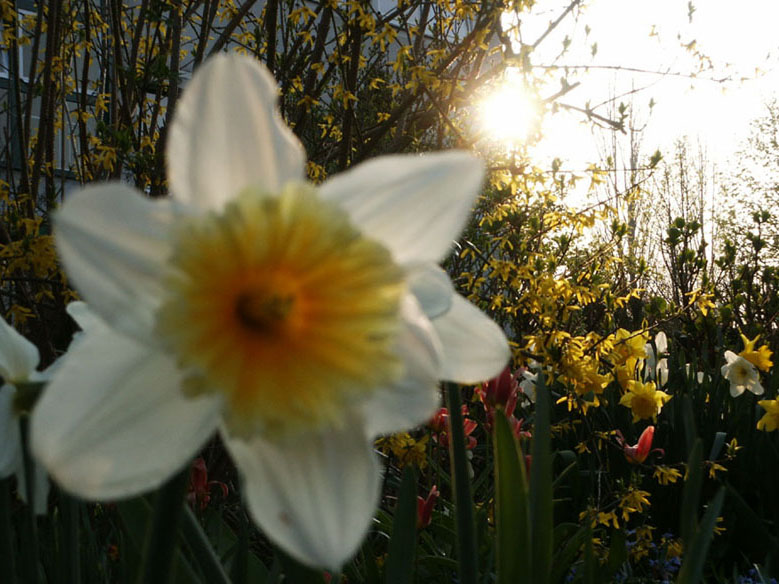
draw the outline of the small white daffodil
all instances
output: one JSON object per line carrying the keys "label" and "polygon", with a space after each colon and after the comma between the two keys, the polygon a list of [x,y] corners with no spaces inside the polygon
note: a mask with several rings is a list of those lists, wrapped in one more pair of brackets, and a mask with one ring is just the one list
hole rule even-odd
{"label": "small white daffodil", "polygon": [[522,373],[522,380],[519,384],[520,389],[529,402],[535,403],[536,397],[536,391],[537,373],[533,373],[528,370],[524,370]]}
{"label": "small white daffodil", "polygon": [[663,357],[667,352],[667,338],[664,332],[660,331],[654,338],[657,354],[651,343],[645,343],[646,367],[645,381],[650,379],[655,381],[659,387],[666,386],[668,379],[668,363],[667,358]]}
{"label": "small white daffodil", "polygon": [[733,397],[739,397],[746,389],[757,395],[763,395],[764,389],[759,380],[759,375],[757,370],[754,365],[744,358],[730,351],[726,351],[724,355],[727,363],[721,367],[721,373],[730,383],[730,392]]}
{"label": "small white daffodil", "polygon": [[58,248],[70,279],[100,318],[69,353],[32,416],[32,450],[65,489],[89,499],[119,499],[158,487],[191,459],[217,429],[243,477],[243,494],[252,515],[269,538],[303,563],[337,570],[355,551],[369,526],[380,493],[380,469],[371,443],[377,435],[413,428],[436,412],[439,379],[472,384],[498,375],[509,359],[508,343],[501,329],[455,292],[446,273],[437,267],[464,226],[483,180],[483,164],[465,152],[449,152],[420,156],[386,156],[366,162],[315,187],[304,180],[305,156],[301,145],[277,114],[275,81],[262,65],[246,57],[218,55],[200,67],[178,102],[167,145],[169,200],[149,200],[120,183],[91,186],[67,199],[55,221]]}

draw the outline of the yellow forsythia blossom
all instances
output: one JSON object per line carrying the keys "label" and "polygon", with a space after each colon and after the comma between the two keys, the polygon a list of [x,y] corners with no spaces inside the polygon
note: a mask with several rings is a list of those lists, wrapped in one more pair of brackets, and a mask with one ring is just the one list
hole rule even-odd
{"label": "yellow forsythia blossom", "polygon": [[656,479],[660,485],[666,485],[675,483],[682,475],[680,471],[674,468],[662,465],[658,465],[655,469],[652,477]]}
{"label": "yellow forsythia blossom", "polygon": [[649,492],[637,489],[631,487],[622,497],[619,502],[619,506],[622,512],[622,517],[624,521],[628,521],[631,513],[639,513],[643,512],[645,506],[650,506],[651,504],[649,500],[650,494]]}
{"label": "yellow forsythia blossom", "polygon": [[427,465],[426,450],[429,434],[417,441],[409,433],[403,432],[382,438],[376,441],[376,445],[383,453],[387,454],[390,452],[395,456],[399,467],[403,468],[408,465],[414,465],[423,470]]}
{"label": "yellow forsythia blossom", "polygon": [[644,346],[649,340],[649,335],[645,332],[630,332],[621,328],[616,331],[612,356],[611,355],[612,362],[616,365],[622,364],[632,357],[639,359],[643,359],[646,355]]}

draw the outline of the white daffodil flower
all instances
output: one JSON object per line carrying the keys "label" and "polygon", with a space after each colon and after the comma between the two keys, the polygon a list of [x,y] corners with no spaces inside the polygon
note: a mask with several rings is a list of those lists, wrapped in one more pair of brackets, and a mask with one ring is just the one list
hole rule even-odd
{"label": "white daffodil flower", "polygon": [[736,397],[740,396],[746,389],[757,395],[763,395],[764,389],[760,383],[757,369],[747,360],[731,351],[726,351],[724,355],[727,363],[721,367],[721,373],[730,383],[730,390],[731,396]]}
{"label": "white daffodil flower", "polygon": [[[704,380],[710,378],[702,371],[697,371],[695,377],[698,384],[703,384]],[[688,379],[691,378],[691,367],[690,363],[685,363],[685,375]]]}
{"label": "white daffodil flower", "polygon": [[532,373],[528,370],[524,370],[522,373],[523,380],[520,382],[519,386],[522,392],[529,402],[535,403],[536,397],[536,389],[537,373]]}
{"label": "white daffodil flower", "polygon": [[168,134],[167,155],[170,199],[151,201],[120,183],[91,186],[68,199],[55,218],[57,245],[70,278],[101,320],[86,331],[82,341],[70,351],[34,412],[31,429],[33,451],[64,488],[87,499],[117,499],[155,488],[186,464],[218,429],[243,478],[243,493],[250,512],[269,538],[303,563],[337,570],[356,550],[370,523],[379,496],[380,468],[371,444],[375,436],[420,425],[436,411],[439,379],[472,384],[498,375],[509,359],[508,343],[500,328],[454,291],[447,274],[437,266],[465,224],[483,180],[483,164],[465,152],[450,152],[419,156],[385,156],[366,162],[316,187],[304,181],[305,156],[301,145],[277,114],[275,81],[262,65],[246,57],[220,55],[201,66],[180,99]]}
{"label": "white daffodil flower", "polygon": [[[4,479],[15,474],[17,478],[17,491],[24,501],[27,497],[27,478],[25,472],[21,433],[18,414],[14,406],[14,400],[17,390],[17,385],[40,382],[46,380],[46,374],[37,370],[40,358],[37,348],[4,320],[0,317],[0,375],[4,383],[0,387],[0,478]],[[46,501],[48,493],[48,482],[44,471],[39,465],[34,464],[34,501],[35,513],[40,514],[46,513]]]}
{"label": "white daffodil flower", "polygon": [[668,380],[668,365],[667,358],[659,358],[663,355],[667,354],[667,338],[664,332],[660,331],[655,337],[655,345],[657,349],[657,355],[651,343],[645,343],[646,367],[645,381],[651,379],[657,382],[658,386],[662,387],[666,385]]}

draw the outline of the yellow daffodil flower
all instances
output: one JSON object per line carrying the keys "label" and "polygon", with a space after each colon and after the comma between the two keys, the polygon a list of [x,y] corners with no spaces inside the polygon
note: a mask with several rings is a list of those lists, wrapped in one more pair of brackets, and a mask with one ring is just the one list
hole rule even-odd
{"label": "yellow daffodil flower", "polygon": [[757,429],[770,432],[779,429],[779,399],[772,400],[762,400],[757,402],[765,411],[765,413],[757,423]]}
{"label": "yellow daffodil flower", "polygon": [[759,338],[759,335],[752,340],[748,339],[745,335],[741,334],[741,338],[745,348],[738,354],[759,369],[766,372],[769,371],[773,364],[771,360],[772,351],[765,345],[760,346],[757,350],[754,346]]}
{"label": "yellow daffodil flower", "polygon": [[633,416],[633,422],[643,419],[650,419],[657,420],[657,416],[660,412],[664,404],[668,402],[672,397],[664,392],[657,390],[654,382],[648,382],[644,383],[633,380],[628,382],[628,390],[622,397],[619,403],[631,409]]}

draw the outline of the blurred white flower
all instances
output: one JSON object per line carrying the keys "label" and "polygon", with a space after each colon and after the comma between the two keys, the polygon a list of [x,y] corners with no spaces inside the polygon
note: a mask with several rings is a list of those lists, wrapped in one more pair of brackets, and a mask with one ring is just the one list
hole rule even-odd
{"label": "blurred white flower", "polygon": [[668,361],[663,356],[667,354],[667,339],[665,333],[661,331],[656,334],[654,341],[658,352],[656,353],[651,343],[645,343],[646,365],[646,369],[645,380],[651,379],[655,381],[659,387],[666,386],[668,379]]}
{"label": "blurred white flower", "polygon": [[316,187],[304,181],[305,156],[301,145],[276,112],[276,83],[264,67],[247,57],[218,55],[198,69],[178,104],[166,146],[171,199],[150,201],[120,183],[92,186],[69,198],[56,217],[57,245],[70,278],[100,318],[68,355],[32,416],[32,450],[64,488],[88,499],[117,499],[157,487],[190,460],[217,428],[240,471],[249,511],[269,538],[303,563],[337,569],[354,553],[368,528],[379,496],[380,473],[372,442],[377,435],[411,428],[426,421],[436,410],[439,379],[472,384],[498,375],[509,359],[508,343],[500,328],[454,291],[446,273],[437,267],[464,226],[483,180],[483,165],[468,153],[450,152],[421,156],[385,156],[362,164]]}
{"label": "blurred white flower", "polygon": [[[695,376],[698,384],[702,384],[706,377],[703,371],[697,371]],[[685,363],[685,376],[689,379],[691,375],[691,367],[690,363]]]}
{"label": "blurred white flower", "polygon": [[757,395],[763,395],[764,389],[760,383],[757,369],[747,360],[731,351],[726,351],[724,355],[727,363],[721,367],[721,374],[730,382],[730,392],[733,397],[740,396],[746,389]]}
{"label": "blurred white flower", "polygon": [[[37,348],[4,320],[0,317],[0,375],[4,383],[0,387],[0,478],[6,478],[15,474],[17,478],[17,491],[24,501],[27,497],[27,478],[25,472],[19,414],[14,406],[18,386],[46,381],[46,374],[37,370],[40,358]],[[34,504],[36,514],[46,513],[46,501],[48,493],[48,481],[42,468],[34,464]]]}
{"label": "blurred white flower", "polygon": [[522,392],[531,403],[535,403],[536,397],[536,389],[537,373],[531,373],[530,370],[525,369],[522,373],[523,380],[520,382],[519,387]]}

